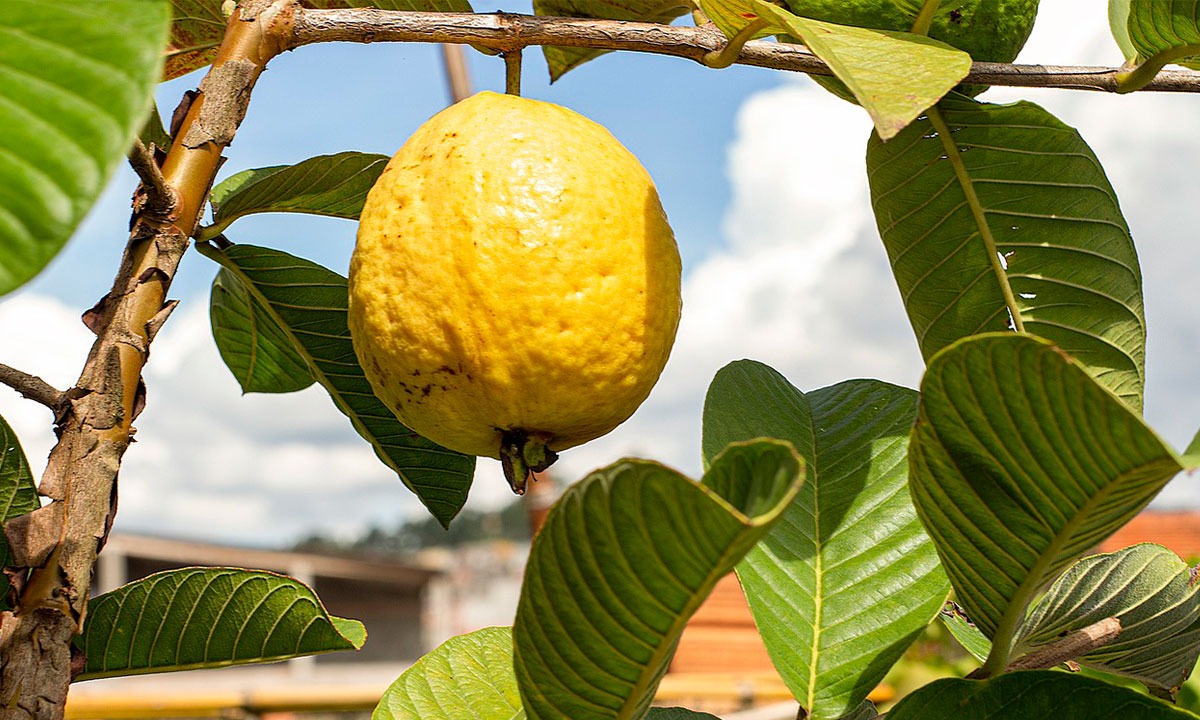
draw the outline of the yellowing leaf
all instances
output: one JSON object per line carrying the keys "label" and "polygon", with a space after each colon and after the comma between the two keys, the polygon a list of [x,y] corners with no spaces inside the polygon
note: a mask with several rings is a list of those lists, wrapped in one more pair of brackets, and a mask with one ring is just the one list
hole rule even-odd
{"label": "yellowing leaf", "polygon": [[756,12],[787,34],[797,37],[815,54],[827,63],[837,78],[847,86],[870,116],[881,139],[889,140],[964,79],[971,69],[971,58],[967,53],[935,40],[916,34],[836,25],[800,17],[762,0],[753,0]]}

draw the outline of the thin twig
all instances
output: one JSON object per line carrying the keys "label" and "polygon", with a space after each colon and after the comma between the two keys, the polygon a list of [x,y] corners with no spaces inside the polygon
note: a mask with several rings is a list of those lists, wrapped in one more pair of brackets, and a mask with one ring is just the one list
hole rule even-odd
{"label": "thin twig", "polygon": [[461,45],[443,44],[441,47],[448,85],[452,103],[456,103],[472,95],[472,85],[463,47]]}
{"label": "thin twig", "polygon": [[520,96],[521,92],[522,50],[518,48],[514,50],[509,50],[502,53],[505,65],[506,90],[506,94]]}
{"label": "thin twig", "polygon": [[[473,45],[504,52],[535,45],[551,45],[672,55],[703,63],[706,56],[727,46],[726,37],[713,26],[693,27],[622,21],[535,16],[503,13],[429,13],[356,8],[328,10],[298,9],[287,49],[320,42],[435,42]],[[1119,75],[1129,69],[1118,67],[1027,65],[976,62],[963,82],[970,84],[1024,87],[1044,87],[1111,92],[1119,92]],[[756,40],[746,43],[737,59],[738,64],[823,75],[833,74],[826,64],[801,45]],[[1163,70],[1141,90],[1165,92],[1200,92],[1200,70]]]}
{"label": "thin twig", "polygon": [[[1119,636],[1122,628],[1118,618],[1110,617],[1071,633],[1032,652],[1024,655],[1009,663],[1004,672],[1020,670],[1047,669],[1075,659],[1089,652],[1109,644]],[[974,679],[981,679],[986,677],[977,670],[967,677]]]}
{"label": "thin twig", "polygon": [[151,151],[143,143],[140,138],[135,138],[128,155],[130,165],[139,177],[143,186],[149,191],[145,201],[145,210],[159,216],[168,217],[174,210],[177,204],[178,194],[167,182]]}
{"label": "thin twig", "polygon": [[63,392],[58,390],[40,378],[26,373],[6,365],[0,364],[0,383],[9,386],[26,398],[37,402],[55,411],[59,408],[64,396]]}

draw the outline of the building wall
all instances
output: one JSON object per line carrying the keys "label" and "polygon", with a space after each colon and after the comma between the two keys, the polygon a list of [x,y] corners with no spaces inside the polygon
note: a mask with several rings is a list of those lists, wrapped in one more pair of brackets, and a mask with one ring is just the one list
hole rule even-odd
{"label": "building wall", "polygon": [[317,656],[316,663],[321,664],[359,662],[373,662],[414,661],[424,654],[422,619],[422,600],[419,590],[414,588],[399,589],[387,584],[337,578],[317,577],[314,582],[314,589],[331,614],[358,620],[364,623],[368,634],[368,641],[358,653],[333,653]]}

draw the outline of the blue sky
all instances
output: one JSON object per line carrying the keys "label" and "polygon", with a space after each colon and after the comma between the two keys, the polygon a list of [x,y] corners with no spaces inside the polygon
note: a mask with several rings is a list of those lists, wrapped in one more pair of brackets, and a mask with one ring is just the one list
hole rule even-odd
{"label": "blue sky", "polygon": [[[630,54],[607,54],[549,85],[539,50],[528,50],[523,93],[571,107],[606,126],[640,158],[657,182],[685,259],[684,315],[675,352],[655,392],[634,417],[611,435],[565,453],[555,468],[568,480],[629,453],[651,457],[693,473],[699,470],[700,411],[707,382],[725,362],[748,356],[769,363],[804,390],[855,377],[873,377],[913,387],[920,381],[921,362],[870,214],[862,163],[869,124],[863,111],[833,98],[805,78],[748,67],[713,71],[679,59]],[[207,326],[207,289],[215,270],[209,261],[191,252],[182,266],[171,295],[183,301],[155,345],[146,374],[150,400],[123,468],[117,529],[265,545],[282,544],[314,529],[348,535],[417,511],[416,503],[365,446],[318,388],[287,396],[243,396],[217,356]],[[1167,439],[1181,447],[1199,425],[1200,290],[1192,278],[1200,264],[1200,245],[1191,238],[1200,223],[1191,177],[1200,157],[1200,99],[1184,96],[1108,96],[1092,93],[996,89],[981,98],[998,102],[1030,97],[1081,130],[1107,167],[1139,246],[1145,279],[1149,329],[1147,418]],[[278,58],[262,78],[222,174],[346,150],[392,153],[420,123],[446,104],[439,49],[428,45],[311,46]],[[61,388],[73,383],[90,341],[77,316],[107,290],[124,242],[133,175],[123,170],[62,256],[29,287],[0,301],[0,361],[42,375]],[[1042,17],[1022,60],[1052,64],[1119,64],[1120,56],[1105,30],[1106,4],[1100,0],[1043,0]],[[278,215],[240,221],[228,232],[231,240],[272,246],[314,259],[344,273],[353,242],[354,224],[340,220]],[[0,412],[15,428],[39,473],[52,440],[48,412],[0,388]],[[472,503],[492,506],[508,497],[497,463],[481,459]],[[468,51],[475,88],[502,90],[503,62]],[[1167,504],[1200,505],[1193,478],[1181,478],[1163,496]],[[196,74],[165,85],[158,96],[165,114],[200,77]]]}

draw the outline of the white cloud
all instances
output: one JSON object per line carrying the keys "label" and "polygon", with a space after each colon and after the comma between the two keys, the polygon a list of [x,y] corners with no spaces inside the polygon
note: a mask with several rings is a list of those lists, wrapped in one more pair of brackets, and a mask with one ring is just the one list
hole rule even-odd
{"label": "white cloud", "polygon": [[[79,311],[70,309],[58,300],[45,296],[22,294],[0,303],[0,338],[5,339],[0,349],[0,363],[39,377],[60,390],[71,387],[77,379],[94,337],[81,322]],[[0,414],[17,433],[36,479],[40,476],[55,439],[52,430],[52,416],[48,409],[19,395],[7,388],[0,388]]]}

